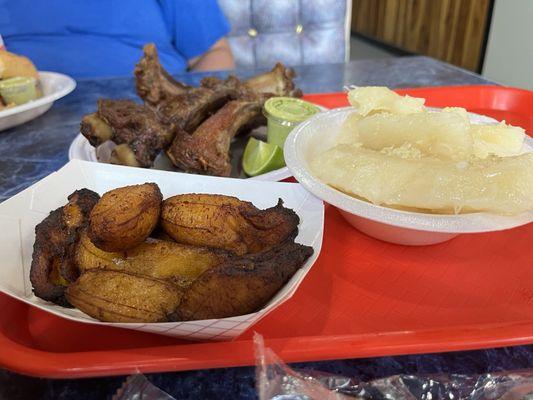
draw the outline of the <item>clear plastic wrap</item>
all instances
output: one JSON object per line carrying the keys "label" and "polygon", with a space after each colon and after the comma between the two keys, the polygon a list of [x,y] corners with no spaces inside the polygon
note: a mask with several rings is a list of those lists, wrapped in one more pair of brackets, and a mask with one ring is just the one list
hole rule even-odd
{"label": "clear plastic wrap", "polygon": [[459,375],[441,375],[429,376],[397,375],[368,382],[360,382],[355,379],[318,372],[300,371],[293,370],[279,359],[271,349],[265,347],[262,337],[256,333],[254,338],[256,354],[256,386],[260,400],[342,400],[346,399],[379,400],[391,399],[402,400],[533,400],[533,371],[521,371],[479,375],[475,376]]}
{"label": "clear plastic wrap", "polygon": [[[533,400],[533,370],[477,375],[433,375],[429,376],[397,375],[368,382],[362,382],[352,378],[319,372],[301,371],[294,370],[281,361],[272,350],[264,346],[263,338],[256,333],[254,337],[256,358],[256,383],[257,393],[260,400],[347,400],[351,399],[366,400],[512,400]],[[141,374],[129,376],[112,399],[117,400],[173,400],[174,398],[152,384]],[[226,393],[217,398],[233,398],[233,393]]]}
{"label": "clear plastic wrap", "polygon": [[143,374],[138,374],[129,376],[113,397],[112,400],[175,400],[175,399],[148,381],[148,380]]}

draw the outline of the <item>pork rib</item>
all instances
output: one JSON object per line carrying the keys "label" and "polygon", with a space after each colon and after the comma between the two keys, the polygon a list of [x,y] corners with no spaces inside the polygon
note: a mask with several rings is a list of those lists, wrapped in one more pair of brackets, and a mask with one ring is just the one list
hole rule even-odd
{"label": "pork rib", "polygon": [[272,95],[254,91],[252,89],[235,77],[231,76],[224,80],[217,78],[205,78],[205,85],[190,90],[167,101],[160,103],[156,109],[159,117],[163,123],[169,124],[175,129],[180,129],[185,131],[191,133],[204,121],[223,106],[227,102],[231,100],[254,101],[263,101]]}
{"label": "pork rib", "polygon": [[277,63],[270,72],[255,76],[246,81],[246,84],[253,90],[257,92],[267,93],[271,93],[276,96],[302,97],[302,92],[300,89],[296,88],[293,80],[296,75],[295,71],[291,68],[285,67],[282,63]]}
{"label": "pork rib", "polygon": [[264,118],[261,112],[263,103],[259,101],[243,101],[235,100],[227,103],[215,114],[201,124],[192,135],[182,131],[178,131],[172,143],[167,150],[167,154],[175,166],[187,172],[191,172],[219,176],[229,176],[231,172],[230,156],[229,154],[231,139],[240,132],[248,130],[264,124]]}
{"label": "pork rib", "polygon": [[239,98],[253,97],[253,93],[268,94],[271,96],[279,96],[302,97],[302,91],[296,87],[293,80],[296,75],[293,69],[285,67],[282,63],[277,63],[271,71],[253,77],[244,82],[233,76],[224,81],[216,77],[207,77],[201,80],[201,86],[207,88],[213,88],[222,84],[231,85],[238,91]]}
{"label": "pork rib", "polygon": [[154,112],[150,108],[129,100],[119,100],[99,99],[98,104],[98,112],[87,115],[82,119],[80,131],[89,141],[93,146],[97,146],[106,141],[110,140],[119,145],[113,155],[115,162],[132,166],[150,167],[158,153],[172,141],[172,135],[168,127],[161,123]]}
{"label": "pork rib", "polygon": [[[151,43],[144,46],[143,51],[143,56],[135,67],[136,86],[139,96],[149,105],[156,106],[163,102],[167,103],[177,96],[187,93],[191,87],[173,79],[167,71],[161,66],[155,45]],[[291,69],[278,62],[271,71],[255,76],[244,82],[232,77],[225,81],[215,77],[207,77],[202,80],[203,87],[212,89],[224,82],[231,83],[234,87],[242,90],[240,94],[252,92],[269,93],[276,96],[285,96],[300,97],[303,93],[294,85],[295,71]]]}
{"label": "pork rib", "polygon": [[134,73],[136,80],[136,87],[138,95],[148,104],[152,105],[156,105],[169,99],[188,91],[191,87],[173,79],[167,71],[161,66],[155,44],[150,43],[143,46],[143,56],[135,67]]}
{"label": "pork rib", "polygon": [[150,167],[160,151],[167,148],[167,154],[176,166],[190,172],[226,176],[230,174],[229,151],[231,139],[240,132],[264,124],[265,120],[261,113],[261,108],[265,100],[272,96],[301,96],[301,91],[294,86],[295,72],[279,63],[270,71],[243,82],[232,75],[225,80],[215,77],[203,78],[200,87],[192,87],[174,80],[161,65],[155,44],[146,44],[143,49],[144,55],[135,67],[136,88],[145,105],[140,105],[128,100],[99,100],[98,112],[85,116],[82,121],[81,132],[94,147],[110,139],[117,144],[112,156],[112,162],[135,166]]}

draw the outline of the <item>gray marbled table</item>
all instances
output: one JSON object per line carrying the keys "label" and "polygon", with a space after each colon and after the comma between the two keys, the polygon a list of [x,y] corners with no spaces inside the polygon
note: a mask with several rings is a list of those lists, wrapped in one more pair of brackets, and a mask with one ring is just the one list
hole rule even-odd
{"label": "gray marbled table", "polygon": [[[81,116],[95,109],[96,100],[101,97],[118,98],[136,98],[132,78],[113,78],[96,80],[81,80],[73,93],[56,103],[51,110],[41,117],[25,125],[0,133],[0,200],[8,198],[65,164],[68,160],[67,153],[71,142],[77,134]],[[426,57],[407,57],[403,58],[360,61],[344,64],[297,67],[299,85],[306,93],[339,91],[346,85],[382,85],[392,87],[440,86],[447,85],[482,84],[490,83],[482,77]],[[299,364],[302,368],[312,368],[357,377],[366,380],[401,373],[481,373],[492,371],[529,368],[533,366],[533,350],[528,346],[469,352],[336,361]],[[252,368],[232,368],[226,369],[148,375],[150,380],[176,397],[182,399],[216,398],[221,399],[254,398],[254,377]],[[29,378],[0,370],[0,399],[70,399],[102,399],[111,396],[125,378],[120,377],[66,381]],[[188,74],[176,77],[189,84],[197,85],[204,74]],[[242,78],[253,75],[261,71],[244,70],[236,73]]]}
{"label": "gray marbled table", "polygon": [[[39,118],[24,125],[0,133],[0,201],[10,197],[45,176],[58,169],[68,161],[67,155],[70,144],[79,131],[79,124],[82,116],[95,110],[97,99],[102,97],[113,98],[130,98],[137,99],[132,78],[112,78],[114,79],[80,80],[75,91],[65,98],[55,103],[51,110]],[[405,87],[480,84],[488,82],[479,76],[426,57],[406,57],[400,58],[358,61],[347,64],[337,64],[314,66],[304,66],[297,69],[298,74],[297,83],[305,93],[331,92],[340,91],[347,85],[382,85],[392,87]],[[197,85],[206,74],[185,74],[176,78],[188,84]],[[239,77],[251,76],[262,71],[244,70],[236,72]]]}

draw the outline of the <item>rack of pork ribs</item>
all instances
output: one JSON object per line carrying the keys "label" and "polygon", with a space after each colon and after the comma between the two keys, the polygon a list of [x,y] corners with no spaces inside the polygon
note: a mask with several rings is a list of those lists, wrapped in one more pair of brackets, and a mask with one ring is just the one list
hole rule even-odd
{"label": "rack of pork ribs", "polygon": [[216,77],[205,77],[199,87],[191,87],[173,79],[160,64],[156,48],[152,43],[143,48],[144,54],[135,68],[136,89],[144,104],[139,104],[131,100],[99,99],[97,112],[82,117],[81,132],[94,148],[111,139],[116,145],[110,158],[111,163],[141,167],[151,167],[160,152],[164,150],[172,162],[180,171],[219,176],[229,176],[231,171],[230,156],[230,146],[232,138],[265,124],[266,120],[262,113],[262,106],[269,97],[276,96],[300,97],[302,92],[293,85],[294,71],[278,63],[271,71],[244,81],[232,76],[224,80]]}

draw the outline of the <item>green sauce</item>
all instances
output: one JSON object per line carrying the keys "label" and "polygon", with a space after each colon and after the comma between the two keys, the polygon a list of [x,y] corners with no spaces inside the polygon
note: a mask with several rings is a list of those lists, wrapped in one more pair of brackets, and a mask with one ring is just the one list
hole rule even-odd
{"label": "green sauce", "polygon": [[5,103],[9,104],[13,103],[17,105],[23,104],[35,99],[37,97],[36,86],[36,82],[35,78],[27,77],[14,77],[0,81],[0,95]]}
{"label": "green sauce", "polygon": [[274,97],[266,101],[264,108],[264,114],[267,118],[267,142],[283,148],[286,138],[295,126],[321,111],[319,108],[313,104],[300,99],[287,97]]}

